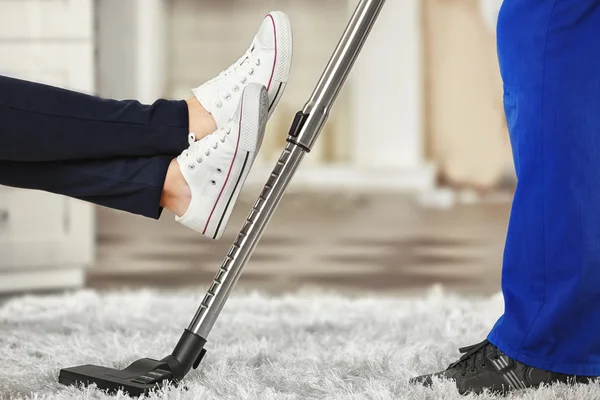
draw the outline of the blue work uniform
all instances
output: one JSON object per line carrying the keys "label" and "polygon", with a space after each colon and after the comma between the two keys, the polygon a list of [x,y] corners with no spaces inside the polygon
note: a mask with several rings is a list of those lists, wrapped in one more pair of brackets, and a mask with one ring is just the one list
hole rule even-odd
{"label": "blue work uniform", "polygon": [[600,376],[600,0],[505,0],[500,12],[498,23],[498,53],[504,85],[504,103],[518,180],[508,231],[503,263],[502,286],[505,302],[505,311],[487,339],[512,358],[531,366],[555,372],[585,376]]}

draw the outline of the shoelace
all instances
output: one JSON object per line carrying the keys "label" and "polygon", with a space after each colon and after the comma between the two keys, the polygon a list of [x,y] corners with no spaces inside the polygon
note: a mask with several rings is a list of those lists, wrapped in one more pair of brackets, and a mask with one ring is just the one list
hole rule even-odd
{"label": "shoelace", "polygon": [[196,163],[199,164],[203,162],[203,158],[210,156],[211,149],[217,150],[219,143],[224,143],[231,132],[231,126],[229,123],[228,125],[219,129],[212,134],[207,136],[196,142],[196,137],[194,133],[190,133],[188,137],[189,147],[184,153],[185,157],[189,159],[188,166],[189,169],[193,169],[196,167]]}
{"label": "shoelace", "polygon": [[477,361],[480,367],[485,367],[486,363],[484,362],[486,361],[485,357],[488,352],[490,346],[492,346],[487,339],[482,342],[477,344],[461,348],[459,350],[460,353],[464,353],[459,360],[449,366],[448,369],[457,367],[462,369],[462,375],[464,376],[468,370],[475,372],[472,370],[476,369]]}
{"label": "shoelace", "polygon": [[[254,75],[255,71],[254,66],[261,66],[261,60],[253,53],[256,45],[253,40],[253,43],[243,56],[234,63],[229,68],[207,82],[205,85],[214,85],[218,83],[221,84],[224,79],[225,82],[223,86],[230,89],[222,93],[217,88],[217,94],[219,99],[230,100],[232,96],[230,91],[237,92],[240,90],[239,84],[246,84],[248,81],[248,76]],[[218,100],[216,106],[219,108],[223,106],[222,100]],[[238,71],[242,73],[238,83]]]}

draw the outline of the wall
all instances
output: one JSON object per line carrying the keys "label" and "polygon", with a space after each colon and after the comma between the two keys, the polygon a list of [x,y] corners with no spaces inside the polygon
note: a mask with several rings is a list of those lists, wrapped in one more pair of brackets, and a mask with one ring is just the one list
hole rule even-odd
{"label": "wall", "polygon": [[388,0],[372,31],[370,36],[355,67],[355,73],[351,79],[352,97],[352,131],[355,137],[354,163],[365,168],[398,171],[419,169],[424,164],[423,105],[423,63],[422,56],[423,48],[421,16],[421,2],[404,0],[400,1]]}
{"label": "wall", "polygon": [[97,85],[99,95],[117,98],[131,98],[135,95],[137,86],[135,81],[136,55],[133,50],[136,40],[137,19],[135,13],[136,5],[134,1],[111,0],[96,1],[96,17],[97,25],[96,29],[97,39]]}
{"label": "wall", "polygon": [[167,69],[166,48],[167,34],[166,30],[168,15],[167,3],[162,0],[102,0],[96,2],[97,58],[98,67],[97,84],[99,96],[122,99],[131,98],[148,103],[167,95],[166,82]]}

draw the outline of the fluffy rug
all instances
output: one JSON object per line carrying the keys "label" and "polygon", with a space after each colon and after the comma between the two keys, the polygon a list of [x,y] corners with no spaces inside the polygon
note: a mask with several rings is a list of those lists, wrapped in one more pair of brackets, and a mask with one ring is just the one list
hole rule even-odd
{"label": "fluffy rug", "polygon": [[[303,293],[278,297],[256,294],[240,295],[230,300],[209,339],[208,354],[200,368],[187,376],[187,389],[170,387],[150,397],[159,399],[463,399],[449,382],[438,383],[433,389],[409,386],[406,381],[413,375],[443,368],[456,359],[458,347],[478,342],[483,338],[502,311],[502,297],[466,299],[446,294],[437,289],[420,298],[347,298],[332,294]],[[201,301],[200,294],[189,292],[164,293],[149,291],[100,294],[86,291],[58,296],[16,298],[0,305],[0,399],[101,399],[114,398],[96,390],[64,387],[55,382],[60,367],[91,363],[121,368],[141,357],[161,357],[169,353]],[[600,387],[594,385],[571,388],[561,385],[524,392],[510,397],[529,399],[600,399]]]}

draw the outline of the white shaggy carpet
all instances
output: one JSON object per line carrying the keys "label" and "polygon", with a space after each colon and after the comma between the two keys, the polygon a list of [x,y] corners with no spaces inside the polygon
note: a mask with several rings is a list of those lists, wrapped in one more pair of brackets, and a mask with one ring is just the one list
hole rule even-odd
{"label": "white shaggy carpet", "polygon": [[[297,294],[274,298],[259,294],[239,295],[229,301],[209,340],[207,356],[199,369],[187,376],[187,389],[169,388],[152,396],[158,399],[461,399],[450,382],[440,383],[433,389],[409,386],[406,381],[413,375],[443,368],[456,359],[458,347],[481,341],[502,311],[501,296],[482,299],[462,299],[433,289],[426,297],[401,299],[364,298],[352,299],[330,294]],[[102,399],[113,398],[95,390],[63,387],[56,382],[59,368],[90,363],[122,368],[140,357],[160,358],[168,354],[193,315],[204,291],[196,293],[123,292],[101,295],[88,291],[59,296],[17,298],[0,305],[0,399]],[[559,386],[527,391],[510,397],[529,399],[600,399],[600,387],[591,385],[572,388]]]}

